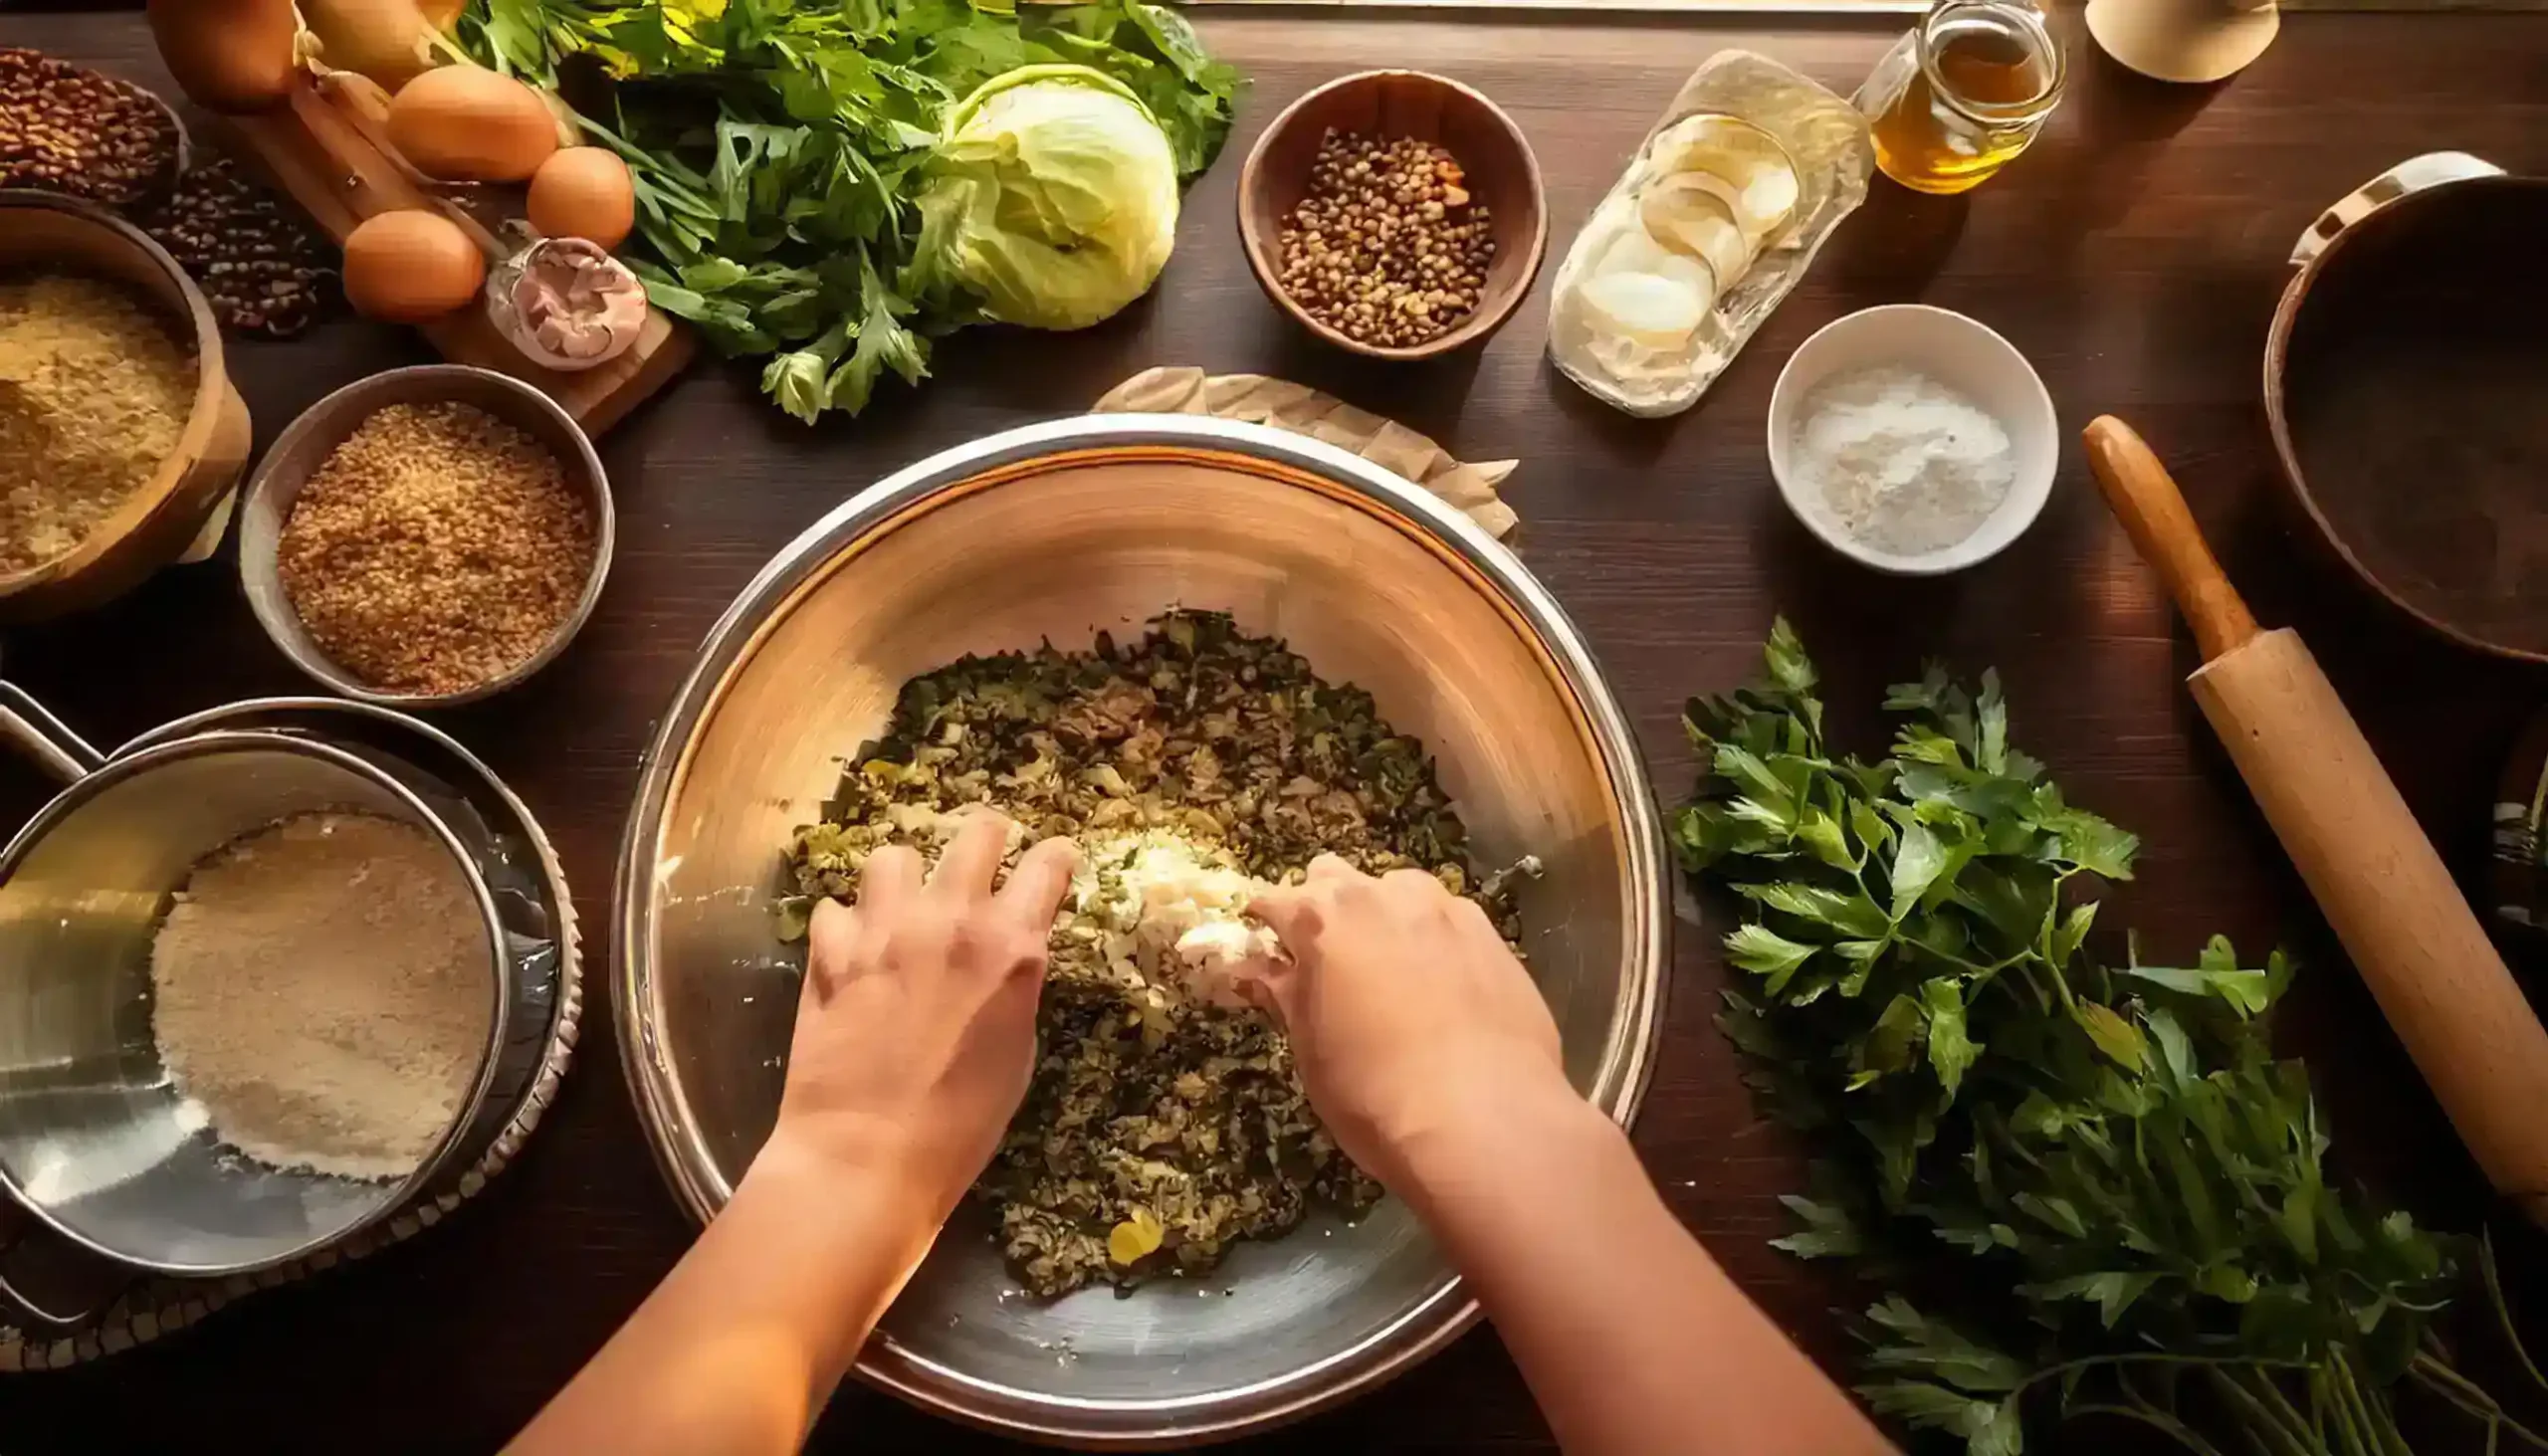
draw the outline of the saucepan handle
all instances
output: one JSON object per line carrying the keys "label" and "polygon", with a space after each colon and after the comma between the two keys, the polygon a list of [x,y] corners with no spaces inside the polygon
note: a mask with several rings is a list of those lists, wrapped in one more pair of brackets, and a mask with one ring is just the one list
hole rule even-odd
{"label": "saucepan handle", "polygon": [[0,735],[64,784],[75,781],[102,765],[105,756],[22,688],[0,680]]}
{"label": "saucepan handle", "polygon": [[2464,152],[2442,151],[2418,155],[2377,176],[2322,212],[2297,242],[2289,260],[2296,266],[2308,265],[2346,229],[2383,206],[2409,194],[2444,183],[2503,175],[2506,169]]}
{"label": "saucepan handle", "polygon": [[[82,1253],[39,1227],[24,1211],[0,1197],[0,1305],[34,1323],[56,1328],[87,1324],[132,1282],[132,1272]],[[0,680],[0,736],[59,780],[69,784],[102,764],[104,755],[30,694],[12,683]],[[67,1286],[65,1290],[38,1289],[39,1284]],[[65,1293],[70,1304],[53,1296]]]}

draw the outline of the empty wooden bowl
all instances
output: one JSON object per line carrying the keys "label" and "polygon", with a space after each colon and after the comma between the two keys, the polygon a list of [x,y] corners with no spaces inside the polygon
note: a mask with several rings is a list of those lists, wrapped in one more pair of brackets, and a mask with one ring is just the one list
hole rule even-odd
{"label": "empty wooden bowl", "polygon": [[[1255,279],[1279,308],[1319,337],[1348,350],[1377,358],[1413,360],[1440,355],[1480,341],[1502,324],[1529,291],[1546,251],[1546,208],[1540,168],[1520,128],[1505,111],[1476,91],[1446,78],[1401,69],[1351,74],[1309,92],[1281,112],[1258,138],[1244,164],[1239,183],[1239,224],[1245,252]],[[1282,229],[1304,197],[1321,144],[1330,129],[1387,139],[1410,137],[1444,146],[1457,160],[1473,199],[1486,206],[1495,247],[1478,307],[1451,328],[1420,344],[1394,347],[1363,342],[1315,318],[1280,286]]]}

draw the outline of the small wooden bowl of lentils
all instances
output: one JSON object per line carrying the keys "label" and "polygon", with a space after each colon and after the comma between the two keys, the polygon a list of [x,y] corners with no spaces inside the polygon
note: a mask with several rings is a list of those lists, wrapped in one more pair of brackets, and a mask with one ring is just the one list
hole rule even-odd
{"label": "small wooden bowl of lentils", "polygon": [[253,611],[277,646],[307,675],[351,699],[402,708],[448,707],[478,701],[520,683],[555,659],[591,614],[612,558],[615,518],[606,478],[588,437],[564,410],[533,386],[490,370],[441,363],[389,370],[336,390],[304,412],[273,445],[241,497],[240,574]]}
{"label": "small wooden bowl of lentils", "polygon": [[1323,339],[1354,352],[1386,359],[1427,359],[1480,341],[1501,325],[1531,289],[1546,247],[1545,199],[1540,168],[1518,125],[1486,97],[1452,80],[1419,72],[1388,69],[1346,76],[1307,93],[1275,117],[1250,150],[1238,184],[1243,247],[1256,279],[1279,308]]}

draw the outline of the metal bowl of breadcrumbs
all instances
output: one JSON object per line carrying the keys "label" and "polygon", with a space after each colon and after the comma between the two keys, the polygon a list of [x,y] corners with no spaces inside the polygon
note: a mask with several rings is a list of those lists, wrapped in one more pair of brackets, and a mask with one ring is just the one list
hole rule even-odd
{"label": "metal bowl of breadcrumbs", "polygon": [[390,370],[339,389],[306,411],[278,438],[241,498],[240,571],[253,610],[273,641],[305,674],[354,700],[406,708],[454,706],[486,698],[524,681],[560,655],[597,603],[613,550],[614,515],[605,473],[586,434],[555,402],[534,387],[494,371],[443,363]]}

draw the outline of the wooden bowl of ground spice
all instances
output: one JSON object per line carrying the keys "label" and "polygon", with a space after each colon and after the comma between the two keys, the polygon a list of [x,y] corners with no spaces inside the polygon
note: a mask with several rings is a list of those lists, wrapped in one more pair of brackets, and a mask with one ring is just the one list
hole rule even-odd
{"label": "wooden bowl of ground spice", "polygon": [[606,477],[587,435],[538,389],[494,371],[445,363],[390,370],[339,389],[306,411],[273,445],[241,498],[240,571],[251,606],[272,639],[304,673],[350,698],[394,707],[440,707],[477,701],[522,682],[558,656],[594,609],[612,556],[614,515]]}
{"label": "wooden bowl of ground spice", "polygon": [[1238,207],[1242,246],[1257,282],[1281,310],[1324,340],[1369,357],[1403,360],[1426,359],[1477,343],[1498,329],[1529,292],[1546,250],[1545,196],[1540,168],[1518,124],[1488,98],[1456,81],[1419,72],[1388,69],[1344,76],[1302,96],[1277,115],[1254,144],[1241,170]]}
{"label": "wooden bowl of ground spice", "polygon": [[169,255],[137,229],[91,203],[42,192],[0,192],[0,619],[31,620],[97,605],[187,553],[239,478],[251,448],[252,426],[247,406],[227,377],[221,334],[204,298]]}

